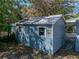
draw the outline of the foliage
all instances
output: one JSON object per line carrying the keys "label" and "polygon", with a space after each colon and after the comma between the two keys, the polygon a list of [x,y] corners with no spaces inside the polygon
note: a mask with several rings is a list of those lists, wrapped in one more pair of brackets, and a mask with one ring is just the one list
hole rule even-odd
{"label": "foliage", "polygon": [[4,31],[8,32],[8,29],[10,31],[11,26],[7,24],[0,24],[0,31]]}
{"label": "foliage", "polygon": [[74,17],[76,17],[74,18],[79,17],[79,14],[75,14]]}
{"label": "foliage", "polygon": [[73,30],[73,25],[66,25],[65,30],[67,33],[73,33],[74,29]]}
{"label": "foliage", "polygon": [[[10,23],[14,22],[22,18],[21,15],[21,11],[20,10],[21,8],[19,3],[18,0],[0,0],[0,36],[1,36],[5,35],[3,33],[7,32],[9,37],[10,32],[10,27],[11,29],[10,24]],[[1,33],[2,33],[2,34],[1,35]]]}
{"label": "foliage", "polygon": [[[0,23],[5,23],[10,22],[8,23],[15,21],[19,19],[21,19],[25,17],[36,16],[46,16],[56,14],[65,14],[69,13],[72,9],[72,7],[68,6],[70,7],[64,8],[64,5],[63,7],[64,0],[30,0],[29,4],[30,3],[33,5],[32,8],[27,8],[27,6],[21,6],[20,3],[21,0],[5,0],[0,0]],[[27,4],[27,2],[26,1],[28,0],[22,0],[23,1]]]}
{"label": "foliage", "polygon": [[[34,15],[40,16],[38,15],[42,16],[46,16],[56,14],[68,14],[66,13],[71,12],[69,10],[71,10],[71,8],[69,6],[66,10],[66,7],[65,9],[63,5],[64,1],[65,0],[30,0],[31,2],[32,4],[33,2],[33,8],[35,11]],[[68,9],[69,9],[68,12],[67,10]]]}
{"label": "foliage", "polygon": [[15,0],[0,0],[0,23],[5,23],[14,21],[21,18],[20,13],[20,8],[15,8],[19,6],[17,5]]}

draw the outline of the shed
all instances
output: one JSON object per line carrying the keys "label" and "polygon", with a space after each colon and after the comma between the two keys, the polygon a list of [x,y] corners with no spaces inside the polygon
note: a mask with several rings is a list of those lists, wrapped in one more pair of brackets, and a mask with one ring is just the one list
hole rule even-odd
{"label": "shed", "polygon": [[79,20],[77,20],[76,23],[76,38],[75,49],[76,52],[79,52]]}
{"label": "shed", "polygon": [[65,39],[64,41],[65,34],[64,27],[65,27],[65,23],[63,18],[62,15],[54,15],[50,16],[46,16],[36,17],[31,17],[27,19],[25,19],[21,21],[17,22],[14,24],[13,23],[13,27],[16,37],[17,41],[20,43],[24,44],[25,46],[29,46],[29,47],[38,49],[43,52],[51,54],[53,54],[61,48],[64,43]]}

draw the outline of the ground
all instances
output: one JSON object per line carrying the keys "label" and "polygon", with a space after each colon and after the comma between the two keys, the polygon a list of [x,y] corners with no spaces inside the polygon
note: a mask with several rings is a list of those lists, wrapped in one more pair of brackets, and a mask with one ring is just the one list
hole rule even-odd
{"label": "ground", "polygon": [[59,51],[57,51],[54,55],[50,55],[40,52],[39,50],[28,47],[25,47],[25,46],[21,44],[17,44],[17,42],[16,42],[14,37],[13,39],[14,34],[11,38],[10,36],[10,39],[9,39],[5,37],[3,38],[5,39],[4,41],[1,37],[0,40],[0,59],[79,59],[79,53],[75,52],[74,48],[75,44],[74,45],[75,41],[73,40],[67,40],[63,46],[63,47],[60,48]]}
{"label": "ground", "polygon": [[[22,46],[18,45],[20,46],[14,47],[16,48],[12,47],[9,47],[9,50],[4,52],[1,52],[0,55],[0,59],[50,59],[49,55],[40,53],[39,52],[28,47],[26,48]],[[76,53],[72,51],[68,51],[60,49],[55,55],[50,58],[55,59],[79,59],[79,54]]]}
{"label": "ground", "polygon": [[77,53],[74,51],[70,51],[62,50],[62,49],[54,55],[54,59],[79,59],[79,53]]}
{"label": "ground", "polygon": [[[31,48],[30,47],[25,47],[25,46],[23,46],[22,44],[18,44],[19,45],[11,46],[11,47],[8,47],[8,50],[5,51],[2,51],[0,52],[0,59],[79,59],[79,53],[75,52],[74,49],[72,49],[74,47],[71,45],[69,46],[69,44],[72,44],[73,42],[69,42],[69,41],[65,43],[68,44],[68,46],[66,45],[66,47],[64,48],[63,46],[61,49],[59,49],[59,51],[56,52],[54,55],[50,56],[48,54],[45,54],[36,49]],[[72,47],[71,46],[72,46]],[[69,48],[68,48],[69,47]]]}

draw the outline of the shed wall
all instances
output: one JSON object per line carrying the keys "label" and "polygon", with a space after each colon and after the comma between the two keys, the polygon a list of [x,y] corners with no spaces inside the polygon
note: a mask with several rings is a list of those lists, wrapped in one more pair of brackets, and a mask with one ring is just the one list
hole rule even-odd
{"label": "shed wall", "polygon": [[62,20],[58,20],[53,26],[53,49],[54,53],[60,49],[64,43],[65,39],[64,41],[65,37],[64,39],[65,36],[64,26],[65,27],[63,20],[62,22]]}
{"label": "shed wall", "polygon": [[[20,30],[19,27],[16,29],[16,38],[17,38],[18,42],[22,43],[23,44],[27,46],[29,46],[33,48],[36,48],[44,52],[47,52],[47,53],[53,53],[53,44],[52,43],[53,42],[53,36],[51,34],[52,34],[52,32],[49,33],[49,31],[52,31],[52,26],[33,26],[33,25],[32,26],[21,26]],[[39,33],[38,29],[39,29],[39,27],[44,27],[45,28],[45,35],[44,36],[39,36],[38,32]],[[49,33],[49,34],[48,34]],[[52,36],[52,37],[51,36]]]}
{"label": "shed wall", "polygon": [[76,24],[76,37],[75,48],[76,51],[79,52],[79,21],[77,21]]}

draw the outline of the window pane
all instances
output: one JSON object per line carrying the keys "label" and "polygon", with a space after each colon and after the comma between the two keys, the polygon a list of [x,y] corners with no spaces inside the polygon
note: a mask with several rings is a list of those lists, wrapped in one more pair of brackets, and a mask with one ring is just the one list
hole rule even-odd
{"label": "window pane", "polygon": [[46,28],[39,28],[39,35],[44,35],[45,29]]}

